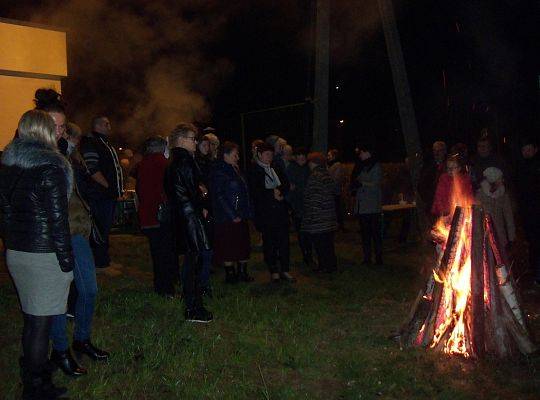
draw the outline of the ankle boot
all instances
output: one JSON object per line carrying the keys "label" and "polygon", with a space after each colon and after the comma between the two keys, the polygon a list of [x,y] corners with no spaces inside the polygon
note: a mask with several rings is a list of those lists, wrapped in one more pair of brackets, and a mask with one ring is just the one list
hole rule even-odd
{"label": "ankle boot", "polygon": [[87,374],[87,370],[78,363],[73,357],[69,349],[65,351],[58,351],[53,349],[51,353],[50,360],[54,365],[56,367],[61,369],[66,376],[71,376],[75,377]]}
{"label": "ankle boot", "polygon": [[238,277],[234,268],[234,266],[227,266],[226,264],[225,269],[226,276],[225,278],[225,282],[229,284],[233,284],[238,282]]}
{"label": "ankle boot", "polygon": [[253,282],[254,278],[248,274],[247,269],[247,263],[245,262],[241,262],[239,263],[238,264],[238,278],[240,281],[247,282]]}
{"label": "ankle boot", "polygon": [[68,390],[64,387],[57,387],[52,383],[52,379],[51,371],[47,368],[34,369],[24,364],[24,359],[21,357],[21,374],[23,385],[23,392],[22,396],[23,400],[49,400],[60,399]]}
{"label": "ankle boot", "polygon": [[82,355],[86,355],[95,361],[108,361],[110,354],[106,351],[100,349],[94,346],[89,339],[85,341],[73,341],[72,348],[76,356],[80,359]]}

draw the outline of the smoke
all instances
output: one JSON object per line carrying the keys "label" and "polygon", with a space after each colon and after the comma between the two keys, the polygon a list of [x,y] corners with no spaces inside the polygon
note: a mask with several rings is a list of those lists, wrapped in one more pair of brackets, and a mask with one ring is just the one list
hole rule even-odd
{"label": "smoke", "polygon": [[159,1],[70,0],[53,6],[46,6],[32,16],[33,21],[63,27],[68,31],[68,63],[69,76],[63,86],[70,119],[87,128],[92,117],[101,114],[111,116],[114,132],[127,142],[136,145],[149,135],[158,134],[166,135],[175,125],[182,121],[206,122],[212,117],[208,99],[218,90],[221,83],[233,70],[232,63],[225,58],[212,58],[207,50],[214,46],[222,34],[231,15],[235,13],[235,6],[225,6],[225,2],[209,1]]}

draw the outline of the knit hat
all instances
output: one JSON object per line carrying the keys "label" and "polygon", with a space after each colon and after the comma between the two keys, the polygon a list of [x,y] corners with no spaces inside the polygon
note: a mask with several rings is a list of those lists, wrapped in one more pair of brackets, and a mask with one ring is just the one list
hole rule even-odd
{"label": "knit hat", "polygon": [[269,135],[265,140],[266,143],[272,146],[274,146],[276,143],[280,138],[278,135]]}
{"label": "knit hat", "polygon": [[499,168],[493,167],[489,167],[484,170],[483,175],[489,183],[494,183],[498,181],[503,177],[503,173]]}

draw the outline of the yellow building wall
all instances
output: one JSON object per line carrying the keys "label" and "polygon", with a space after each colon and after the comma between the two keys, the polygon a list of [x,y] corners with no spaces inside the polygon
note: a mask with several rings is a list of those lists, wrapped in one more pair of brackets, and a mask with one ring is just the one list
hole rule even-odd
{"label": "yellow building wall", "polygon": [[67,76],[66,34],[62,32],[0,21],[0,151],[13,138],[19,119],[24,112],[34,107],[33,99],[35,91],[39,88],[54,88],[57,92],[61,90],[61,78]]}
{"label": "yellow building wall", "polygon": [[0,70],[52,75],[61,76],[67,76],[66,33],[27,26],[18,25],[0,22]]}
{"label": "yellow building wall", "polygon": [[35,107],[33,101],[35,91],[41,87],[54,88],[58,91],[60,90],[60,81],[30,78],[7,76],[0,75],[0,110],[1,127],[0,138],[0,149],[4,148],[14,136],[20,117],[26,111]]}

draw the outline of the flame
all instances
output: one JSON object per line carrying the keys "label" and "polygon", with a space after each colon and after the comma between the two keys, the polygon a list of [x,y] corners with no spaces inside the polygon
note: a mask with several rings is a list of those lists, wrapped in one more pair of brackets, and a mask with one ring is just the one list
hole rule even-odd
{"label": "flame", "polygon": [[[441,271],[433,271],[434,279],[443,285],[441,300],[435,322],[435,332],[430,347],[434,348],[443,340],[443,351],[447,354],[460,354],[466,358],[471,356],[471,345],[469,337],[470,328],[468,322],[467,312],[471,294],[471,260],[472,226],[472,207],[473,201],[471,193],[464,185],[464,179],[454,178],[453,192],[451,200],[451,209],[455,210],[455,206],[462,206],[463,222],[459,233],[455,256],[448,267],[446,274]],[[441,217],[435,225],[434,230],[445,237],[447,242],[450,231],[452,216]],[[443,248],[447,245],[445,241]]]}

